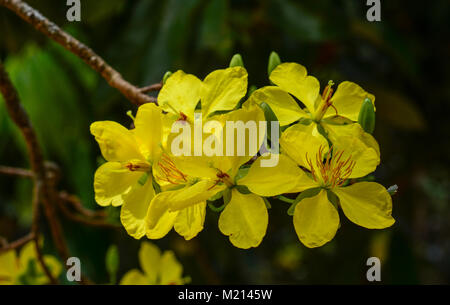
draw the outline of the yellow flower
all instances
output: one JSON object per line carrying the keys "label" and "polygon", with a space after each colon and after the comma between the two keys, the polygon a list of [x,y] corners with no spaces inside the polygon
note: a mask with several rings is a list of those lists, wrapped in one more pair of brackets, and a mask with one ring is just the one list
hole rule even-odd
{"label": "yellow flower", "polygon": [[[255,91],[255,99],[269,104],[279,119],[281,126],[287,125],[296,121],[302,118],[308,118],[318,122],[323,120],[324,123],[331,122],[337,116],[344,118],[351,121],[357,121],[361,106],[365,98],[369,98],[374,102],[375,98],[372,94],[368,93],[355,83],[347,81],[341,83],[333,95],[333,81],[328,84],[320,96],[320,82],[313,76],[307,75],[307,71],[305,67],[296,63],[282,63],[275,68],[270,75],[270,80],[278,86],[268,86]],[[302,110],[291,96],[287,92],[293,95],[305,105],[306,109]]]}
{"label": "yellow flower", "polygon": [[173,252],[171,251],[165,251],[162,255],[159,249],[154,244],[147,242],[143,242],[139,251],[139,261],[143,272],[137,269],[133,269],[127,272],[120,281],[120,285],[183,285],[189,280],[182,277],[183,269],[182,265],[177,260]]}
{"label": "yellow flower", "polygon": [[221,111],[232,110],[247,92],[247,80],[248,76],[244,67],[232,67],[230,68],[216,70],[211,73],[202,81],[193,75],[187,74],[180,70],[170,76],[162,88],[158,96],[158,102],[161,108],[169,113],[174,114],[176,119],[187,121],[193,124],[195,110],[198,103],[201,99],[201,112],[205,120],[216,112]]}
{"label": "yellow flower", "polygon": [[[1,254],[0,255],[0,285],[14,285],[18,284],[35,285],[49,284],[49,280],[37,259],[37,255],[35,249],[35,245],[32,241],[24,245],[20,252],[19,257],[17,257],[15,250],[10,250]],[[61,263],[52,256],[45,254],[43,258],[53,277],[57,278],[60,274],[62,270]]]}
{"label": "yellow flower", "polygon": [[[317,135],[322,127],[331,143],[336,144],[338,138],[344,135],[350,135],[357,138],[379,154],[378,145],[371,135],[364,132],[361,126],[354,122],[358,120],[359,111],[365,98],[370,98],[374,104],[375,97],[353,82],[345,81],[340,84],[333,95],[333,84],[331,80],[321,95],[319,81],[313,76],[308,75],[305,67],[296,63],[284,63],[277,66],[270,75],[270,80],[278,86],[267,86],[256,90],[249,99],[259,104],[264,102],[269,105],[277,117],[281,126],[286,126],[298,121],[303,125],[309,126],[310,133]],[[304,110],[300,107],[291,94],[305,105]]]}
{"label": "yellow flower", "polygon": [[[240,121],[244,124],[251,121],[257,122],[264,121],[264,115],[262,111],[256,104],[247,102],[242,108],[222,115],[215,116],[216,121],[220,122],[219,133],[224,135],[220,140],[218,136],[216,144],[222,148],[222,156],[184,156],[174,157],[173,160],[179,170],[189,177],[195,177],[193,183],[185,184],[181,188],[160,193],[151,202],[148,218],[149,238],[160,238],[166,235],[173,226],[179,234],[192,238],[202,229],[205,215],[205,201],[220,191],[231,190],[231,199],[219,217],[219,228],[222,233],[230,237],[231,243],[237,247],[245,249],[258,246],[264,237],[268,222],[268,213],[263,198],[253,194],[243,194],[237,190],[236,185],[241,183],[236,180],[239,168],[253,157],[257,151],[250,153],[249,140],[245,144],[246,153],[243,157],[237,154],[238,145],[233,144],[234,152],[225,152],[232,146],[225,134],[236,131],[224,122],[236,122]],[[258,132],[256,136],[256,145],[258,150],[265,135]],[[179,213],[184,213],[183,218],[179,219]],[[234,137],[235,142],[238,137]]]}
{"label": "yellow flower", "polygon": [[[312,196],[302,200],[296,205],[293,220],[296,232],[301,242],[308,247],[318,247],[330,241],[335,235],[339,226],[339,215],[333,197],[337,196],[339,205],[348,219],[358,225],[371,229],[382,229],[390,226],[396,221],[391,217],[392,205],[391,197],[383,186],[374,182],[360,182],[344,187],[344,183],[347,179],[362,177],[370,173],[377,162],[377,156],[359,140],[350,136],[343,136],[339,138],[340,148],[335,146],[330,149],[326,140],[322,137],[312,135],[306,126],[299,124],[291,127],[283,133],[280,141],[282,149],[288,155],[280,154],[277,168],[265,168],[260,166],[261,158],[252,165],[248,173],[241,181],[254,193],[263,196],[273,196],[285,193],[293,193],[308,190]],[[300,169],[299,165],[310,171],[309,175]]]}
{"label": "yellow flower", "polygon": [[97,169],[94,178],[95,199],[100,206],[122,206],[121,210],[120,219],[128,234],[138,239],[145,235],[145,219],[149,204],[155,193],[152,184],[152,167],[159,159],[162,153],[161,146],[163,139],[165,125],[163,115],[160,108],[153,104],[145,104],[138,109],[134,122],[135,128],[130,130],[113,121],[102,121],[91,124],[90,130],[99,144],[102,155],[108,161]]}

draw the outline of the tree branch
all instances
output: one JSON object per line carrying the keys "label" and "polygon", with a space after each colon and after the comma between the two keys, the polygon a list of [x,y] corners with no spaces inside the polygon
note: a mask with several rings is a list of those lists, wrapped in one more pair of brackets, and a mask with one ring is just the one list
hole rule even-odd
{"label": "tree branch", "polygon": [[30,241],[34,239],[34,234],[31,232],[26,235],[15,241],[10,243],[8,243],[5,241],[1,242],[4,243],[4,246],[0,248],[0,254],[7,252],[7,251],[16,249],[24,245]]}
{"label": "tree branch", "polygon": [[40,195],[39,194],[41,187],[39,181],[36,181],[34,186],[33,197],[32,208],[33,212],[32,223],[31,234],[32,234],[38,261],[42,267],[51,284],[58,284],[57,280],[53,277],[44,260],[44,257],[40,248],[39,241],[39,219],[40,215],[39,202]]}
{"label": "tree branch", "polygon": [[0,61],[0,91],[3,95],[8,113],[21,132],[25,139],[32,170],[34,174],[34,182],[39,188],[37,203],[42,202],[45,214],[51,229],[53,240],[60,256],[64,261],[69,257],[67,246],[64,239],[60,222],[56,216],[53,204],[54,194],[51,182],[48,177],[42,152],[32,125],[19,99],[19,97],[4,68],[3,64]]}
{"label": "tree branch", "polygon": [[[58,201],[58,206],[64,215],[71,220],[77,222],[87,225],[91,226],[116,229],[121,228],[121,226],[109,223],[105,220],[105,215],[102,211],[98,211],[101,213],[96,213],[96,211],[92,211],[87,209],[82,206],[81,202],[79,202],[75,196],[67,194],[66,192],[60,192],[60,199],[62,199]],[[70,203],[81,215],[74,213],[67,207],[65,203]],[[95,218],[100,216],[100,219]]]}
{"label": "tree branch", "polygon": [[140,88],[140,91],[143,93],[147,93],[153,91],[157,91],[161,89],[162,87],[162,83],[155,83],[157,84],[153,84],[145,87]]}
{"label": "tree branch", "polygon": [[128,100],[137,105],[141,105],[150,102],[157,103],[157,99],[147,95],[138,88],[123,79],[120,73],[115,70],[110,66],[99,56],[91,49],[64,31],[55,24],[49,20],[38,11],[22,1],[18,0],[0,0],[0,5],[5,6],[31,25],[37,30],[44,34],[83,60],[93,69],[100,74],[108,83],[111,87],[115,88],[123,94]]}
{"label": "tree branch", "polygon": [[95,217],[99,217],[103,218],[107,216],[104,210],[95,211],[85,208],[78,198],[76,196],[69,194],[65,191],[61,191],[59,194],[59,198],[63,201],[68,203],[78,212],[82,215],[90,218]]}
{"label": "tree branch", "polygon": [[3,174],[7,175],[24,177],[29,178],[33,178],[34,176],[33,172],[29,170],[20,168],[9,167],[7,166],[1,166],[0,164],[0,173]]}

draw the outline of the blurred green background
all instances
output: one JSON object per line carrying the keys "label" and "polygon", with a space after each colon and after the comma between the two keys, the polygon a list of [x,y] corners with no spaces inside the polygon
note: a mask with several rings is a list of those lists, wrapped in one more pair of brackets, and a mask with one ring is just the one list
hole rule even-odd
{"label": "blurred green background", "polygon": [[[341,228],[333,241],[322,248],[308,249],[299,243],[287,210],[288,204],[274,200],[269,215],[269,227],[266,237],[257,249],[241,250],[233,247],[217,228],[218,214],[208,209],[204,230],[193,240],[188,242],[173,232],[155,243],[163,249],[173,249],[194,284],[315,284],[366,284],[367,258],[375,255],[382,259],[382,283],[433,284],[450,282],[449,132],[449,108],[450,1],[382,1],[381,22],[367,22],[365,1],[219,0],[170,0],[164,1],[82,0],[81,22],[66,21],[66,1],[28,0],[30,4],[93,49],[132,83],[141,86],[159,82],[165,71],[182,69],[203,79],[211,70],[226,67],[233,53],[241,53],[249,73],[249,84],[260,87],[268,84],[267,59],[272,50],[277,51],[282,60],[301,63],[324,84],[331,78],[337,83],[346,80],[354,81],[376,96],[377,120],[374,136],[380,142],[382,162],[375,174],[378,181],[386,187],[397,183],[400,191],[394,196],[393,214],[397,221],[392,228],[379,231],[360,228],[341,216]],[[125,113],[134,107],[79,59],[45,37],[5,8],[0,8],[0,55],[36,128],[47,158],[58,163],[63,173],[60,188],[79,196],[86,207],[97,209],[93,194],[93,174],[101,159],[98,146],[89,132],[89,123],[98,120],[115,120],[129,127],[130,120]],[[125,231],[87,227],[62,218],[71,253],[81,259],[83,271],[96,283],[108,283],[104,254],[110,244],[118,244],[120,256],[119,278],[131,268],[138,266],[137,251],[140,243],[126,235]],[[20,178],[0,176],[0,235],[13,240],[27,233],[31,222],[31,182]],[[0,103],[0,165],[28,167],[24,141],[4,111],[4,103]],[[46,241],[45,252],[54,253],[53,245]],[[117,220],[118,210],[110,209],[110,217]]]}

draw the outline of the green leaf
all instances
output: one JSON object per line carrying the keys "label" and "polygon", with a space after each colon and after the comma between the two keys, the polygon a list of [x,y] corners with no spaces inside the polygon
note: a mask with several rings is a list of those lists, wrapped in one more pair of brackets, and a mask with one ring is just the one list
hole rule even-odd
{"label": "green leaf", "polygon": [[217,207],[211,202],[208,201],[207,204],[208,202],[208,207],[213,211],[218,213],[222,211],[223,211],[224,207],[225,209],[226,204],[224,202],[221,206]]}
{"label": "green leaf", "polygon": [[165,84],[167,80],[172,74],[172,73],[171,71],[167,71],[164,75],[162,81],[163,84]]}
{"label": "green leaf", "polygon": [[312,123],[312,119],[310,118],[300,118],[298,122],[300,124],[306,125],[306,126],[311,124]]}
{"label": "green leaf", "polygon": [[358,122],[366,132],[372,134],[374,130],[375,126],[375,110],[372,102],[370,98],[366,98],[362,104],[361,108],[359,113]]}
{"label": "green leaf", "polygon": [[154,189],[156,194],[160,193],[161,192],[161,188],[159,184],[157,183],[155,178],[154,177],[152,172],[152,185]]}
{"label": "green leaf", "polygon": [[243,185],[236,185],[235,188],[242,194],[251,194],[251,191],[248,189],[249,188]]}
{"label": "green leaf", "polygon": [[225,205],[229,203],[231,199],[231,190],[230,188],[226,188],[223,192],[223,200]]}
{"label": "green leaf", "polygon": [[263,199],[267,209],[271,209],[271,205],[268,199],[264,197],[261,198]]}
{"label": "green leaf", "polygon": [[118,249],[116,245],[111,245],[108,249],[106,253],[105,262],[107,271],[110,277],[110,281],[112,285],[116,283],[116,277],[119,266],[119,254]]}
{"label": "green leaf", "polygon": [[257,90],[257,86],[253,85],[251,85],[248,90],[247,96],[251,96],[252,93]]}
{"label": "green leaf", "polygon": [[269,57],[268,64],[268,75],[269,77],[271,73],[281,62],[279,55],[276,52],[272,51]]}
{"label": "green leaf", "polygon": [[339,205],[339,199],[337,195],[331,191],[329,190],[327,190],[327,197],[330,202],[331,202],[337,209]]}
{"label": "green leaf", "polygon": [[143,186],[144,186],[148,179],[149,175],[149,173],[145,173],[139,178],[138,183]]}
{"label": "green leaf", "polygon": [[248,173],[250,169],[250,166],[242,166],[238,171],[236,175],[235,176],[234,182],[236,183],[239,180],[245,177]]}
{"label": "green leaf", "polygon": [[288,215],[293,216],[294,214],[295,208],[298,203],[302,200],[306,198],[309,198],[317,195],[322,189],[321,187],[318,187],[314,188],[308,189],[300,193],[294,201],[293,203],[287,211]]}
{"label": "green leaf", "polygon": [[[278,122],[278,118],[277,117],[271,108],[267,103],[263,102],[260,105],[260,106],[264,113],[266,121],[267,121],[267,138],[270,139],[271,135],[271,122],[274,121]],[[278,139],[280,139],[281,135],[281,131],[279,129]]]}
{"label": "green leaf", "polygon": [[239,66],[244,67],[244,63],[242,57],[239,53],[236,53],[232,58],[230,62],[229,67],[234,67]]}
{"label": "green leaf", "polygon": [[213,196],[208,199],[208,201],[215,201],[220,199],[220,197],[221,199],[223,195],[223,191],[221,191],[219,192]]}

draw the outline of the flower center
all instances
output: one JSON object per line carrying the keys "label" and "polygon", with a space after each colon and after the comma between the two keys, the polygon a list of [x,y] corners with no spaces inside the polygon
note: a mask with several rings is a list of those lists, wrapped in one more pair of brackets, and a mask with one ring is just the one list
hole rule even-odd
{"label": "flower center", "polygon": [[334,90],[332,87],[334,86],[334,81],[330,80],[322,93],[321,102],[317,108],[313,116],[313,119],[317,122],[321,120],[327,111],[330,106],[333,107],[336,112],[336,115],[338,115],[337,109],[332,105],[331,97],[332,97]]}
{"label": "flower center", "polygon": [[220,183],[224,183],[228,187],[232,187],[234,184],[228,174],[221,171],[222,170],[217,169],[218,171],[217,175],[215,176],[219,179],[215,180],[214,186],[213,184],[209,189],[209,190],[211,189]]}
{"label": "flower center", "polygon": [[187,177],[187,175],[181,172],[167,154],[163,154],[159,162],[158,161],[158,166],[160,169],[160,173],[163,175],[158,175],[157,178],[163,181],[165,181],[175,185],[182,184],[184,184],[188,182]]}
{"label": "flower center", "polygon": [[182,112],[180,112],[179,115],[180,115],[178,119],[176,120],[179,121],[187,121],[187,115]]}
{"label": "flower center", "polygon": [[312,176],[315,181],[319,183],[326,188],[333,188],[342,185],[348,178],[350,176],[355,165],[355,161],[352,160],[351,155],[345,160],[341,159],[344,151],[334,151],[332,157],[332,146],[324,158],[323,154],[324,148],[322,145],[316,155],[315,165],[313,162],[313,160],[309,159],[306,153],[306,159],[310,167]]}
{"label": "flower center", "polygon": [[151,170],[151,164],[145,161],[139,160],[132,160],[128,162],[126,162],[125,167],[131,171],[134,171],[147,172]]}

